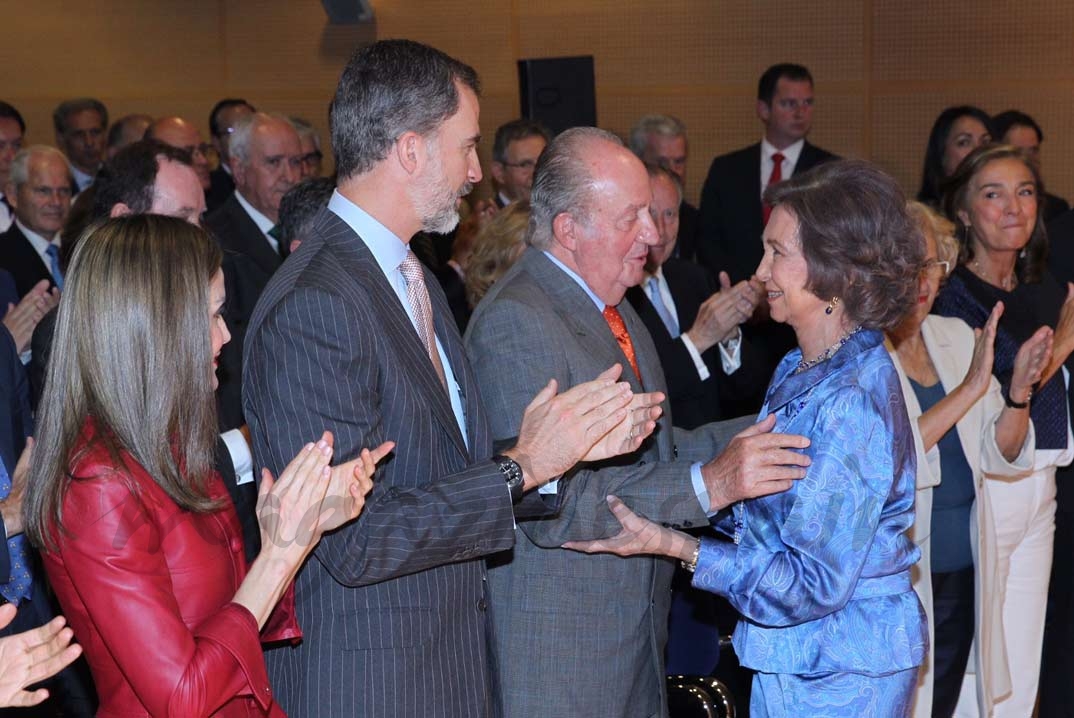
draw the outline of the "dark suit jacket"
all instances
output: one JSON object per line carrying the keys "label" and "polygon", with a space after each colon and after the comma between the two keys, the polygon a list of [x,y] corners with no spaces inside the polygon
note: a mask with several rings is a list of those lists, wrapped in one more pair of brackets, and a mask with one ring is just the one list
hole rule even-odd
{"label": "dark suit jacket", "polygon": [[[511,547],[514,541],[513,508],[501,473],[490,460],[492,440],[475,382],[442,291],[428,271],[424,274],[434,313],[435,328],[463,394],[469,447],[464,442],[446,395],[406,312],[368,247],[342,219],[326,208],[317,219],[312,233],[270,281],[251,320],[245,349],[244,402],[258,463],[278,473],[303,445],[327,428],[335,437],[335,461],[345,461],[389,438],[398,443],[392,456],[380,468],[360,519],[324,537],[296,578],[297,613],[306,638],[301,645],[271,650],[266,657],[276,695],[289,716],[415,716],[431,712],[447,718],[480,718],[491,711],[484,555]],[[543,504],[533,491],[514,510],[520,514],[527,500]]]}
{"label": "dark suit jacket", "polygon": [[[724,372],[718,346],[713,346],[701,355],[710,373],[709,379],[702,381],[682,337],[672,337],[641,286],[628,289],[626,297],[646,326],[657,350],[667,383],[672,416],[676,426],[691,429],[726,417],[720,403],[744,398],[764,386],[769,377],[758,372],[758,364],[748,340],[743,339],[740,349],[742,362],[740,368],[730,377]],[[685,332],[693,325],[702,303],[718,290],[707,271],[699,266],[683,260],[668,259],[661,268],[673,298],[681,330]]]}
{"label": "dark suit jacket", "polygon": [[[700,205],[700,224],[697,246],[698,260],[716,276],[720,270],[727,270],[733,283],[748,278],[754,273],[762,257],[763,212],[760,194],[761,180],[760,174],[761,144],[757,144],[714,158],[702,190]],[[794,172],[801,173],[836,156],[805,141]]]}
{"label": "dark suit jacket", "polygon": [[697,238],[700,220],[698,209],[684,200],[680,203],[679,218],[679,228],[677,240],[673,256],[680,259],[695,261]]}
{"label": "dark suit jacket", "polygon": [[1068,210],[1047,224],[1047,232],[1049,240],[1049,248],[1048,265],[1056,279],[1060,282],[1061,286],[1067,282],[1074,282],[1074,210]]}
{"label": "dark suit jacket", "polygon": [[20,299],[43,279],[48,279],[51,288],[54,284],[50,269],[42,260],[33,246],[16,224],[12,223],[11,227],[0,235],[0,268],[9,272],[14,278],[18,295]]}
{"label": "dark suit jacket", "polygon": [[210,187],[205,194],[207,212],[211,213],[224,204],[234,191],[235,187],[234,182],[230,174],[221,166],[214,170],[210,174]]}
{"label": "dark suit jacket", "polygon": [[0,269],[0,313],[6,312],[7,308],[9,304],[17,304],[20,300],[14,278],[10,272]]}
{"label": "dark suit jacket", "polygon": [[[28,380],[24,369],[19,359],[13,339],[6,328],[0,327],[0,458],[9,475],[13,474],[17,461],[23,450],[27,438],[33,432],[33,422],[30,409]],[[0,583],[6,583],[10,578],[10,557],[6,541],[0,540]]]}
{"label": "dark suit jacket", "polygon": [[257,225],[241,206],[233,193],[221,207],[206,217],[205,224],[225,251],[224,271],[227,296],[224,317],[232,337],[230,342],[223,347],[219,361],[217,401],[221,430],[236,428],[245,423],[242,412],[241,390],[242,350],[248,323],[260,294],[282,261],[281,255],[274,251]]}

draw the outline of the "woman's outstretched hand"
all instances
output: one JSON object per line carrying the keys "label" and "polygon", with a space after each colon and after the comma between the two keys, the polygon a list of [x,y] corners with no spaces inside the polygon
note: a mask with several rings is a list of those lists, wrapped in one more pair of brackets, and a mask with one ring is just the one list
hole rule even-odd
{"label": "woman's outstretched hand", "polygon": [[329,466],[333,451],[331,432],[325,432],[316,443],[306,444],[275,480],[268,468],[262,469],[262,478],[257,504],[257,514],[262,536],[262,546],[278,549],[297,549],[303,558],[320,538],[319,521],[321,506],[332,481],[332,472]]}
{"label": "woman's outstretched hand", "polygon": [[371,491],[373,485],[372,481],[376,465],[389,453],[394,449],[395,443],[388,440],[372,450],[363,448],[359,456],[351,461],[331,468],[332,478],[322,505],[318,532],[331,531],[357,518],[363,509],[366,495]]}
{"label": "woman's outstretched hand", "polygon": [[685,533],[662,526],[633,512],[616,496],[607,496],[608,507],[622,526],[622,530],[613,537],[588,541],[571,541],[563,544],[563,548],[588,553],[610,553],[621,556],[629,556],[641,554],[666,556],[686,560],[691,558],[697,539]]}

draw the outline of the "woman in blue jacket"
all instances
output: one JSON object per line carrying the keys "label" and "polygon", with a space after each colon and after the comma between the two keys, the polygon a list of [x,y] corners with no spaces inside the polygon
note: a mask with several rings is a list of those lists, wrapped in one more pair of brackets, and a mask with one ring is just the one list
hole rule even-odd
{"label": "woman in blue jacket", "polygon": [[771,317],[794,328],[799,346],[781,361],[770,384],[760,418],[775,415],[775,431],[809,436],[811,462],[805,477],[783,492],[737,504],[717,516],[715,525],[734,542],[697,538],[653,524],[608,497],[625,530],[610,540],[569,545],[580,550],[662,554],[681,559],[688,570],[695,569],[693,585],[726,596],[742,616],[733,638],[741,664],[755,670],[750,716],[896,716],[908,714],[917,672],[927,645],[925,617],[911,585],[910,568],[920,555],[906,533],[913,521],[916,459],[914,441],[897,375],[883,344],[882,330],[897,323],[915,299],[923,255],[922,237],[905,212],[905,201],[893,179],[866,162],[831,162],[771,188],[764,199],[775,208],[763,235],[765,254],[755,276],[765,284]]}

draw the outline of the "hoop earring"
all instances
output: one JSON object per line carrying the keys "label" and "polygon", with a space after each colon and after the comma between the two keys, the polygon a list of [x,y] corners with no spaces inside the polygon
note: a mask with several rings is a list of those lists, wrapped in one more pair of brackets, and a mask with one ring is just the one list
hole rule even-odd
{"label": "hoop earring", "polygon": [[833,297],[830,301],[828,305],[825,310],[825,315],[831,315],[839,303],[841,299],[838,297]]}

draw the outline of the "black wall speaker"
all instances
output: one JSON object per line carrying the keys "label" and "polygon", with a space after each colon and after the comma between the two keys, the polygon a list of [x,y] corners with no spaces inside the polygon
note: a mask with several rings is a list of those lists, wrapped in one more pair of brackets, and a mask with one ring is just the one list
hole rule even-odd
{"label": "black wall speaker", "polygon": [[526,118],[539,121],[556,134],[571,127],[580,126],[597,126],[596,110],[594,62],[593,56],[528,59],[518,61],[521,115]]}
{"label": "black wall speaker", "polygon": [[322,0],[322,4],[329,18],[330,24],[343,25],[370,22],[374,20],[374,12],[369,0]]}

